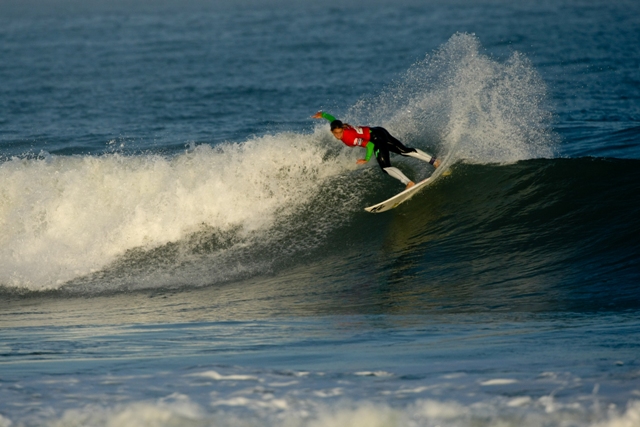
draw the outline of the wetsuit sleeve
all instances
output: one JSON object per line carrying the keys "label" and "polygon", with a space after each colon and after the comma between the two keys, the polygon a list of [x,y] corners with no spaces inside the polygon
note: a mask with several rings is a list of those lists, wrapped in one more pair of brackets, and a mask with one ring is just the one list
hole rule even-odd
{"label": "wetsuit sleeve", "polygon": [[365,158],[366,161],[369,161],[374,151],[375,147],[375,146],[373,142],[369,141],[366,146],[367,152]]}
{"label": "wetsuit sleeve", "polygon": [[322,117],[330,122],[336,120],[335,117],[327,113],[323,112],[322,113]]}

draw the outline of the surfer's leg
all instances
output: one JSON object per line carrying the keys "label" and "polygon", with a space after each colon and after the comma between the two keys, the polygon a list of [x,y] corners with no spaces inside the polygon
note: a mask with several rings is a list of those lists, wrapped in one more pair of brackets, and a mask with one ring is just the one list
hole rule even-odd
{"label": "surfer's leg", "polygon": [[384,172],[393,177],[397,179],[407,186],[406,189],[411,187],[415,184],[396,167],[392,167],[389,156],[389,152],[385,144],[376,145],[375,155],[379,165]]}
{"label": "surfer's leg", "polygon": [[397,179],[407,186],[407,188],[411,188],[414,184],[412,181],[397,168],[393,167],[388,167],[383,169],[384,172]]}
{"label": "surfer's leg", "polygon": [[435,167],[437,168],[439,166],[440,162],[434,156],[430,156],[430,155],[418,149],[414,149],[413,148],[414,152],[410,152],[405,154],[401,153],[402,155],[407,156],[413,157],[418,159],[429,163]]}
{"label": "surfer's leg", "polygon": [[390,134],[387,130],[381,127],[375,127],[370,129],[371,135],[371,140],[375,143],[377,148],[378,144],[385,144],[388,150],[397,154],[404,155],[409,155],[409,153],[413,153],[417,151],[413,148],[407,147],[401,142]]}
{"label": "surfer's leg", "polygon": [[391,152],[405,156],[409,156],[429,163],[437,167],[439,166],[439,161],[434,157],[426,153],[419,149],[405,146],[404,144],[394,137],[385,129],[380,127],[371,128],[372,133],[375,138],[374,142],[374,144],[380,141],[384,141]]}

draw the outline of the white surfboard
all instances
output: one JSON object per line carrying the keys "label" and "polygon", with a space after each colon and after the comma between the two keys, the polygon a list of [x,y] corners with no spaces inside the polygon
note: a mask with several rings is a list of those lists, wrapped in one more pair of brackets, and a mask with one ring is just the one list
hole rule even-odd
{"label": "white surfboard", "polygon": [[393,209],[402,203],[408,200],[431,183],[433,182],[441,175],[445,172],[445,168],[442,164],[431,176],[417,183],[412,187],[403,191],[400,193],[382,202],[365,208],[366,211],[372,213],[378,213]]}

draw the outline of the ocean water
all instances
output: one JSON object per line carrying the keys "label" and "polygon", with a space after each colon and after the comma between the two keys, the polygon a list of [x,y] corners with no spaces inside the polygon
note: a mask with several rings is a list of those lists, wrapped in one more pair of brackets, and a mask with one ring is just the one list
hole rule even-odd
{"label": "ocean water", "polygon": [[[288,427],[549,426],[640,427],[640,3],[633,1],[354,1],[313,4],[295,0],[87,2],[72,0],[6,0],[0,8],[0,427],[33,426],[283,426]],[[390,212],[373,215],[363,209],[403,189],[374,164],[355,165],[362,152],[345,147],[331,136],[327,124],[309,118],[320,108],[354,124],[383,126],[404,142],[440,157],[448,171],[413,199]],[[434,172],[425,162],[395,156],[391,162],[415,180]]]}

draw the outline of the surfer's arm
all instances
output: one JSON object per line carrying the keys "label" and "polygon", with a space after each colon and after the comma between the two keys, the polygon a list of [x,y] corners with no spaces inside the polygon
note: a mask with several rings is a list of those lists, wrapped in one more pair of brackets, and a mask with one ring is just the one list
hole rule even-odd
{"label": "surfer's arm", "polygon": [[314,118],[318,119],[322,118],[327,120],[330,122],[336,120],[335,117],[327,113],[320,111],[313,116],[311,117]]}
{"label": "surfer's arm", "polygon": [[366,146],[367,153],[364,159],[367,163],[370,160],[374,152],[375,146],[373,142],[369,141]]}
{"label": "surfer's arm", "polygon": [[375,147],[373,143],[369,141],[366,146],[367,153],[364,159],[358,159],[356,163],[358,164],[362,164],[367,163],[370,159],[374,152]]}

